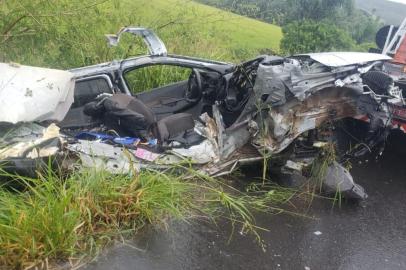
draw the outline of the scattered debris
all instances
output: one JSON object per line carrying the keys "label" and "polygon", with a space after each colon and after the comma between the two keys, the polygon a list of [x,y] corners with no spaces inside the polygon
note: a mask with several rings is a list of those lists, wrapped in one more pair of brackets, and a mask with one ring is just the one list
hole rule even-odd
{"label": "scattered debris", "polygon": [[362,200],[367,198],[368,196],[365,192],[364,188],[359,185],[353,182],[353,178],[347,169],[346,169],[340,164],[335,161],[330,165],[328,166],[326,174],[323,180],[323,185],[325,190],[329,193],[340,193],[343,197],[355,199],[360,199]]}

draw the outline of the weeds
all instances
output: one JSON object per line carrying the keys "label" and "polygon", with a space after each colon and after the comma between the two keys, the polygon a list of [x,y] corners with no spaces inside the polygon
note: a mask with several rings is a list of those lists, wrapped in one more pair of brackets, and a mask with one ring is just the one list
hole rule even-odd
{"label": "weeds", "polygon": [[321,150],[318,156],[313,163],[311,170],[311,178],[317,186],[321,189],[323,179],[325,178],[327,171],[328,167],[337,159],[335,145],[334,143],[327,143]]}
{"label": "weeds", "polygon": [[36,178],[11,175],[3,171],[2,177],[12,177],[26,187],[22,190],[0,188],[0,266],[16,269],[27,269],[40,266],[47,268],[50,263],[54,263],[58,260],[69,260],[74,264],[97,254],[105,245],[118,238],[132,235],[146,224],[165,225],[168,219],[188,220],[193,217],[202,217],[212,220],[223,218],[229,219],[233,227],[241,226],[241,231],[253,234],[259,243],[262,243],[258,232],[261,228],[256,227],[252,211],[262,211],[277,212],[282,209],[273,208],[276,202],[281,203],[288,199],[294,192],[276,189],[262,194],[258,188],[250,187],[248,193],[240,191],[217,180],[200,174],[190,169],[195,177],[187,182],[182,175],[174,175],[169,172],[161,173],[153,171],[146,171],[136,175],[113,175],[105,171],[87,170],[76,172],[64,178],[55,174],[50,167]]}
{"label": "weeds", "polygon": [[[330,167],[337,159],[336,148],[335,144],[330,142],[325,145],[321,150],[319,154],[313,163],[311,168],[310,175],[310,179],[309,184],[311,185],[312,193],[314,198],[316,192],[319,193],[322,191],[323,182],[326,176],[329,165]],[[332,199],[333,203],[332,206],[334,207],[337,202],[340,208],[343,197],[341,191],[339,190],[339,186],[337,186],[337,190]],[[350,165],[350,163],[347,163],[348,168]]]}
{"label": "weeds", "polygon": [[146,223],[156,224],[165,221],[165,217],[184,217],[190,207],[191,199],[190,186],[186,183],[182,183],[179,178],[169,176],[165,178],[156,173],[146,172],[136,177],[112,175],[106,172],[90,170],[75,173],[66,179],[61,179],[49,170],[45,175],[40,175],[37,179],[18,176],[17,180],[23,183],[27,187],[23,191],[0,189],[0,265],[10,266],[16,269],[25,269],[44,262],[62,258],[79,259],[84,254],[96,255],[100,248],[119,235],[136,231]]}

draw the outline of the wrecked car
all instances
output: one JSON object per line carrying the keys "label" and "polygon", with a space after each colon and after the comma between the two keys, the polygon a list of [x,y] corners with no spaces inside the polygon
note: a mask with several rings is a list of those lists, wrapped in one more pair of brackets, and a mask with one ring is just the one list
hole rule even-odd
{"label": "wrecked car", "polygon": [[109,45],[117,45],[123,32],[141,36],[150,50],[148,55],[64,71],[38,68],[11,64],[1,64],[0,113],[0,166],[6,170],[26,174],[33,174],[43,162],[53,157],[62,169],[74,166],[103,168],[114,173],[124,173],[145,168],[163,169],[179,164],[188,164],[200,172],[214,176],[229,174],[241,165],[259,162],[265,158],[278,160],[269,166],[285,176],[309,177],[309,170],[326,145],[340,141],[336,126],[347,118],[365,127],[358,144],[346,146],[337,152],[338,158],[331,163],[323,176],[325,189],[330,192],[342,192],[349,197],[363,199],[367,197],[363,188],[355,183],[347,169],[343,168],[343,160],[362,155],[381,145],[393,125],[389,105],[398,102],[404,102],[401,91],[397,85],[382,83],[383,65],[392,58],[382,54],[342,52],[305,54],[288,57],[265,55],[237,65],[168,54],[162,41],[150,29],[126,27],[116,35],[107,35]]}

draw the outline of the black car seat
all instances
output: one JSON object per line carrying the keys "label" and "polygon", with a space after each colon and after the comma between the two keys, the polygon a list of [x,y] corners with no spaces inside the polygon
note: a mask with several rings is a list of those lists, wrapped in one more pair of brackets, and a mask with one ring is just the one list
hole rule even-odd
{"label": "black car seat", "polygon": [[157,121],[155,115],[150,108],[137,98],[124,94],[115,94],[100,101],[96,101],[86,104],[84,112],[94,117],[102,117],[106,126],[119,132],[124,135],[138,137],[146,139],[152,136],[156,138],[162,143],[168,142],[177,138],[181,137],[188,131],[193,130],[194,126],[194,121],[192,115],[187,113],[179,113],[170,115]]}

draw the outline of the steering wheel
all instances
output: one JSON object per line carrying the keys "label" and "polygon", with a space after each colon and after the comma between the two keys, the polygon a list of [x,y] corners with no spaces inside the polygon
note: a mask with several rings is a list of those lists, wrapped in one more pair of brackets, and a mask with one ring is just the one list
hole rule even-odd
{"label": "steering wheel", "polygon": [[189,77],[188,81],[188,85],[187,89],[185,93],[185,98],[190,102],[196,102],[200,100],[202,96],[203,87],[202,84],[202,79],[200,74],[198,70],[196,69],[192,69],[192,72]]}

